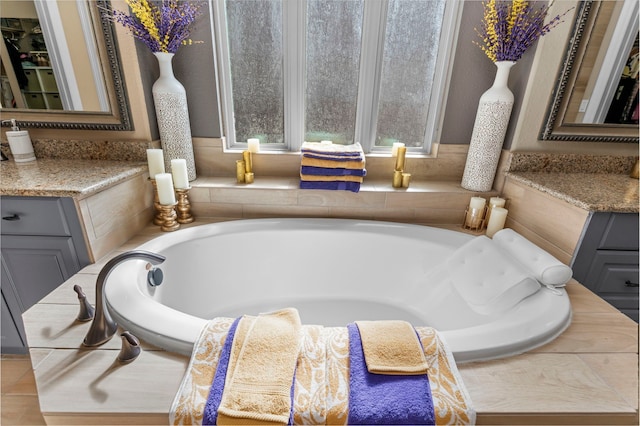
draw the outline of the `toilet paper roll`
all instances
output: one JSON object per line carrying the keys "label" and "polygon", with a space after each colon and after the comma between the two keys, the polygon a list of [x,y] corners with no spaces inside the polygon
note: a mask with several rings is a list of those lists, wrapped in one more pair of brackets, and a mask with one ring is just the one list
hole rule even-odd
{"label": "toilet paper roll", "polygon": [[10,148],[12,154],[15,162],[27,162],[36,160],[31,140],[28,131],[24,130],[20,130],[18,131],[7,131],[6,133]]}

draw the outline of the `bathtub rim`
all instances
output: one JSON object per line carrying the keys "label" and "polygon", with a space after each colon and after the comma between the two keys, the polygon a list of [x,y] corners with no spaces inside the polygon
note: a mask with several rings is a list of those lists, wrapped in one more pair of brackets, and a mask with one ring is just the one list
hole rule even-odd
{"label": "bathtub rim", "polygon": [[[518,316],[511,312],[513,321],[506,324],[502,331],[512,333],[512,339],[507,343],[501,342],[501,333],[495,333],[495,322],[456,330],[440,331],[445,341],[454,347],[454,356],[457,362],[468,362],[507,357],[530,351],[546,344],[558,337],[570,325],[572,316],[570,302],[564,289],[560,289],[560,295],[554,294],[543,286],[538,292],[528,298],[530,303],[544,297],[549,302],[544,312],[550,316],[563,312],[544,332],[540,332],[533,337],[516,335],[518,339],[513,339],[514,328],[518,323]],[[478,235],[453,230],[421,225],[369,220],[343,219],[277,218],[273,219],[246,219],[212,223],[191,227],[174,233],[161,235],[141,245],[139,249],[154,251],[168,241],[172,241],[171,245],[186,241],[196,236],[200,238],[212,236],[218,231],[231,232],[237,227],[273,225],[293,223],[335,227],[335,225],[364,227],[369,226],[380,229],[403,229],[409,232],[419,229],[426,233],[436,233],[445,238],[450,237],[457,242],[470,240]],[[163,349],[186,355],[191,355],[194,343],[209,320],[201,318],[176,310],[151,299],[139,291],[135,300],[138,317],[153,316],[160,319],[172,314],[173,320],[171,325],[178,332],[161,334],[156,331],[157,327],[150,328],[141,325],[144,321],[131,320],[124,315],[106,298],[107,307],[117,323],[142,339]],[[464,337],[458,335],[471,332],[482,334],[487,333],[497,338],[492,344],[490,352],[485,349],[477,350],[465,348]],[[119,266],[110,276],[110,281],[122,274],[134,274],[144,268],[144,261],[133,260]],[[114,287],[111,283],[105,291],[106,297]],[[539,315],[538,320],[545,321],[544,315]],[[536,324],[538,328],[546,328],[541,324]],[[211,234],[202,232],[205,227]]]}

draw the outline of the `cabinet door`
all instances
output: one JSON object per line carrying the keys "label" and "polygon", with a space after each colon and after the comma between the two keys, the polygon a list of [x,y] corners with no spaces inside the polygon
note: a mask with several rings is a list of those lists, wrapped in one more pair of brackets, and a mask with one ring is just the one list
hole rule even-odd
{"label": "cabinet door", "polygon": [[71,237],[21,236],[3,236],[1,254],[3,263],[9,276],[7,284],[11,286],[16,295],[21,306],[21,312],[25,311],[77,272],[80,268]]}
{"label": "cabinet door", "polygon": [[1,317],[1,340],[0,344],[2,348],[2,353],[26,353],[26,345],[19,331],[18,326],[14,321],[12,314],[5,299],[3,290],[2,294]]}

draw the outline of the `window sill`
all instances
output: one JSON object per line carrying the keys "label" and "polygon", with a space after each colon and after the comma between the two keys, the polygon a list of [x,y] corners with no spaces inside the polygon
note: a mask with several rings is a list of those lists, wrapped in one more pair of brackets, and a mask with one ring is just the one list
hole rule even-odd
{"label": "window sill", "polygon": [[471,197],[479,195],[487,198],[498,195],[497,191],[478,193],[463,189],[458,181],[434,180],[415,181],[411,183],[409,188],[393,188],[390,180],[367,180],[362,184],[360,192],[300,189],[298,178],[282,177],[256,176],[254,184],[237,183],[233,177],[200,177],[191,183],[192,187],[189,197],[195,217],[255,218],[260,217],[333,217],[400,221],[410,223],[445,224],[458,224],[462,222],[465,210]]}

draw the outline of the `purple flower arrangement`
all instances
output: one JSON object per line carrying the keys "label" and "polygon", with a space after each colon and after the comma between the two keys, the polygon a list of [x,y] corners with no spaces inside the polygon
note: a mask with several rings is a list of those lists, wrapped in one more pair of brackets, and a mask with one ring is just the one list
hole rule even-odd
{"label": "purple flower arrangement", "polygon": [[518,61],[529,47],[563,21],[562,19],[570,9],[563,13],[552,18],[549,22],[545,22],[550,5],[532,6],[528,1],[522,0],[502,1],[491,0],[483,2],[484,12],[481,30],[476,29],[481,42],[473,41],[477,44],[492,62],[503,61]]}
{"label": "purple flower arrangement", "polygon": [[180,45],[188,39],[190,32],[190,27],[201,13],[202,2],[191,3],[186,1],[172,0],[151,1],[147,0],[125,0],[133,15],[129,15],[119,10],[110,10],[106,13],[108,18],[123,25],[133,36],[143,41],[152,52],[176,53]]}

